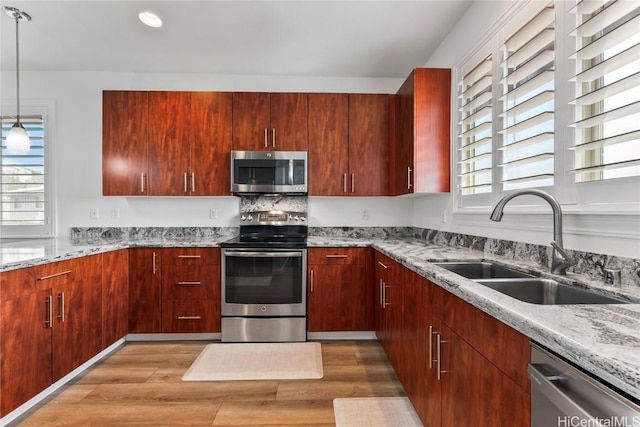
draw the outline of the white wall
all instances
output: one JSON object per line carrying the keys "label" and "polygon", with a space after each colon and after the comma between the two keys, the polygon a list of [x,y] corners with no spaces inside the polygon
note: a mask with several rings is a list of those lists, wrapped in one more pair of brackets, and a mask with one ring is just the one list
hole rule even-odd
{"label": "white wall", "polygon": [[[170,198],[130,197],[105,197],[101,196],[102,90],[112,89],[131,90],[201,90],[224,91],[273,91],[395,93],[403,79],[371,79],[271,76],[246,76],[183,74],[153,74],[86,72],[23,72],[21,76],[21,95],[24,114],[32,104],[52,103],[55,107],[54,139],[55,151],[55,186],[57,205],[57,235],[68,236],[70,227],[149,226],[236,226],[239,205],[237,197],[174,197]],[[398,201],[392,198],[310,198],[309,205],[312,226],[357,226],[412,225],[412,201]],[[12,73],[1,73],[3,105],[9,114],[15,103],[9,95],[15,93],[14,80]],[[99,208],[99,219],[89,219],[90,208]],[[114,220],[111,216],[114,209],[118,210],[119,218]],[[217,210],[217,219],[210,218],[211,209]],[[368,220],[361,219],[364,208],[368,211]]]}

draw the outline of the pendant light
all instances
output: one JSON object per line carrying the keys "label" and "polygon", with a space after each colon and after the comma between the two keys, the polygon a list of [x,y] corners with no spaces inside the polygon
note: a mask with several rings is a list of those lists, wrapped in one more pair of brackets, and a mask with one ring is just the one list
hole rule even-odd
{"label": "pendant light", "polygon": [[27,154],[30,149],[30,140],[27,132],[20,121],[20,95],[19,72],[19,23],[21,20],[30,21],[31,17],[25,12],[19,9],[9,6],[4,6],[3,8],[6,14],[15,20],[16,24],[16,82],[17,104],[17,117],[16,122],[9,131],[6,139],[8,152],[14,154]]}

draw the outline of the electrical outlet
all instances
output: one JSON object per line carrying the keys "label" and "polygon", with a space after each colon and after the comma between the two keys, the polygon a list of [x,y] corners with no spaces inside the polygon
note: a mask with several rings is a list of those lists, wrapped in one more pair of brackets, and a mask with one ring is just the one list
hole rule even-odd
{"label": "electrical outlet", "polygon": [[90,210],[89,215],[90,219],[98,219],[99,215],[99,209],[97,208],[90,208]]}
{"label": "electrical outlet", "polygon": [[209,212],[209,218],[212,219],[217,219],[218,217],[218,213],[217,209],[212,208]]}
{"label": "electrical outlet", "polygon": [[111,208],[111,219],[119,219],[120,215],[119,210],[119,208]]}
{"label": "electrical outlet", "polygon": [[360,216],[361,220],[368,220],[369,218],[369,213],[368,209],[363,209]]}
{"label": "electrical outlet", "polygon": [[447,210],[445,210],[447,209],[443,210],[442,219],[442,223],[446,223],[447,221]]}

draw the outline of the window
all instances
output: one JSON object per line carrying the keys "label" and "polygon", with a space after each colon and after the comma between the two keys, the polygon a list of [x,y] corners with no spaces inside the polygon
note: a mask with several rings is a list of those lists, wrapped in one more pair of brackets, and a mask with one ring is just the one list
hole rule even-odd
{"label": "window", "polygon": [[3,237],[39,237],[52,235],[51,218],[51,208],[50,173],[48,165],[48,151],[46,124],[46,116],[42,114],[21,116],[21,122],[29,134],[31,142],[31,149],[27,155],[18,155],[9,153],[6,148],[6,136],[11,127],[15,122],[15,117],[2,117],[2,140],[0,186],[0,224]]}
{"label": "window", "polygon": [[[457,167],[455,207],[460,212],[467,208],[488,208],[507,192],[525,188],[541,188],[555,196],[564,205],[574,205],[575,210],[602,210],[605,205],[613,212],[623,204],[636,206],[640,201],[640,44],[640,7],[638,2],[623,0],[557,0],[546,2],[519,1],[482,41],[455,66],[458,85]],[[481,94],[487,97],[476,101]]]}

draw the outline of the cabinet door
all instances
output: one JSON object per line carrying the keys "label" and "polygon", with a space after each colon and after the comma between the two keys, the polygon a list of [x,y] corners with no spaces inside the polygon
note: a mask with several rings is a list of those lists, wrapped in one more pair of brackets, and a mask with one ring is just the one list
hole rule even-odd
{"label": "cabinet door", "polygon": [[411,73],[404,83],[393,98],[392,120],[393,122],[391,138],[390,169],[390,194],[395,195],[408,194],[413,192],[415,188],[414,144],[414,134],[415,118],[413,113],[414,109],[414,73]]}
{"label": "cabinet door", "polygon": [[[34,292],[30,292],[16,298],[4,299],[0,302],[0,376],[2,380],[0,384],[0,417],[10,412],[52,384],[51,372],[52,366],[52,331],[49,320],[51,314],[50,289]],[[0,286],[3,290],[12,280],[19,280],[18,276],[23,275],[23,270],[0,274]]]}
{"label": "cabinet door", "polygon": [[190,94],[186,92],[164,92],[149,92],[149,195],[161,195],[176,196],[189,194],[190,162],[190,136],[189,131],[190,123]]}
{"label": "cabinet door", "polygon": [[160,314],[161,305],[160,296],[160,259],[158,249],[148,248],[138,248],[130,250],[130,272],[129,295],[129,333],[157,333],[161,331],[160,326],[161,319]]}
{"label": "cabinet door", "polygon": [[254,92],[233,92],[233,139],[232,146],[233,150],[266,150],[270,149],[270,106],[268,93]]}
{"label": "cabinet door", "polygon": [[270,93],[270,142],[269,146],[274,150],[287,151],[307,151],[308,129],[308,95],[305,93]]}
{"label": "cabinet door", "polygon": [[309,196],[340,196],[347,195],[347,182],[349,162],[348,119],[348,95],[337,93],[327,94],[313,93],[308,95],[309,113],[308,159],[309,189]]}
{"label": "cabinet door", "polygon": [[103,348],[107,347],[126,335],[128,332],[128,311],[129,289],[129,254],[128,250],[120,250],[116,251],[103,253],[102,281],[103,287],[102,297],[103,299],[103,313],[102,317],[103,325]]}
{"label": "cabinet door", "polygon": [[230,157],[232,130],[232,93],[214,92],[192,92],[190,100],[191,110],[191,173],[189,185],[191,195],[202,196],[223,196],[230,195]]}
{"label": "cabinet door", "polygon": [[220,299],[176,300],[166,300],[162,302],[162,326],[163,332],[170,333],[209,333],[220,332]]}
{"label": "cabinet door", "polygon": [[349,94],[349,168],[350,172],[348,188],[349,194],[355,196],[384,196],[388,194],[388,165],[390,133],[389,128],[389,95],[363,94]]}
{"label": "cabinet door", "polygon": [[139,195],[148,194],[148,122],[149,118],[148,103],[148,93],[137,91],[103,91],[103,112],[102,175],[103,195]]}
{"label": "cabinet door", "polygon": [[102,347],[102,283],[101,279],[102,259],[100,254],[59,263],[62,269],[72,271],[73,280],[53,287],[54,324],[53,329],[53,382],[58,380],[101,351]]}

